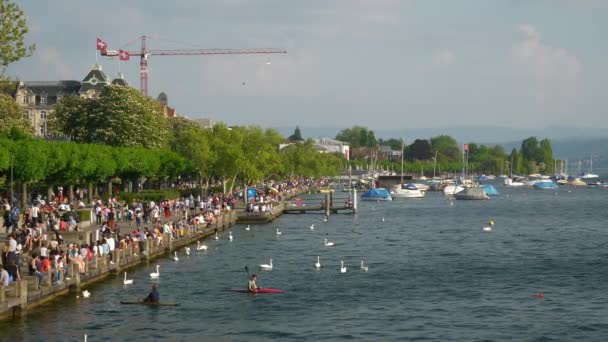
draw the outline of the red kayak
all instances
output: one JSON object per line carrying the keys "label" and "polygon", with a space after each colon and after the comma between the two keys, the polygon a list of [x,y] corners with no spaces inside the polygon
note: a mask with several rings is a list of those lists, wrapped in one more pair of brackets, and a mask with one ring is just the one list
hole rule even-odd
{"label": "red kayak", "polygon": [[[257,291],[257,293],[284,293],[284,291],[280,289],[266,288],[258,288]],[[249,293],[248,289],[246,288],[230,288],[229,291],[245,293]]]}

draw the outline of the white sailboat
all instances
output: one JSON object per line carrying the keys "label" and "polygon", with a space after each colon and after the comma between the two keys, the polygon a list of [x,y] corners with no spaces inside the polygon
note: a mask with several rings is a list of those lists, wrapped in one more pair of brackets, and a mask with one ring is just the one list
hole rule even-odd
{"label": "white sailboat", "polygon": [[401,175],[400,184],[394,185],[391,191],[391,197],[396,198],[424,198],[424,192],[419,189],[413,184],[404,184],[403,176],[404,172],[404,146],[402,142],[401,159]]}

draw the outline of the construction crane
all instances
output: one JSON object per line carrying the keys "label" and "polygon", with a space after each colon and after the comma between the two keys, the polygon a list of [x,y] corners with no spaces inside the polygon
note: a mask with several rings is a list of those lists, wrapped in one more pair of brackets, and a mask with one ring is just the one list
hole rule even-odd
{"label": "construction crane", "polygon": [[149,56],[191,55],[217,55],[240,54],[283,54],[288,52],[286,50],[274,49],[270,48],[264,49],[185,49],[163,50],[148,49],[146,44],[148,36],[141,36],[141,50],[138,52],[123,50],[108,50],[106,43],[99,38],[97,40],[97,50],[100,50],[101,56],[112,57],[119,57],[120,60],[128,60],[132,56],[140,56],[140,85],[141,93],[146,96],[148,95],[148,60]]}

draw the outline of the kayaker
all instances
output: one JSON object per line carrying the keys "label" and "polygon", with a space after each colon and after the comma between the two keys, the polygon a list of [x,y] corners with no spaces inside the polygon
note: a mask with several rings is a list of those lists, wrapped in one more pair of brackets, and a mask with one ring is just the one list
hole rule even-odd
{"label": "kayaker", "polygon": [[157,284],[153,284],[152,287],[152,289],[149,295],[145,298],[143,302],[146,303],[159,303],[160,295],[158,291],[158,286]]}
{"label": "kayaker", "polygon": [[257,293],[258,288],[256,283],[257,277],[254,273],[251,277],[251,278],[248,283],[248,291],[251,293]]}

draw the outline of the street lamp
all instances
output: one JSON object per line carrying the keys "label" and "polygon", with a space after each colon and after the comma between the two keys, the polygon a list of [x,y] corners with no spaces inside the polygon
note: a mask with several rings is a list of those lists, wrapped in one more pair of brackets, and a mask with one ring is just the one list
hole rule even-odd
{"label": "street lamp", "polygon": [[14,205],[14,192],[13,173],[13,163],[14,157],[15,156],[11,155],[11,165],[10,178],[11,176],[10,183],[10,199],[9,203],[11,207],[11,209]]}

